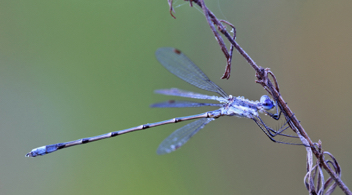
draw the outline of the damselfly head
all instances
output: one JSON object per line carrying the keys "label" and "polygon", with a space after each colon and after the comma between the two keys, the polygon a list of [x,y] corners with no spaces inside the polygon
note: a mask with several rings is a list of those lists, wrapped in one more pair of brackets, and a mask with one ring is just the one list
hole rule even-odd
{"label": "damselfly head", "polygon": [[275,107],[275,106],[274,102],[270,99],[270,97],[266,95],[264,95],[260,98],[260,102],[265,110],[270,110]]}

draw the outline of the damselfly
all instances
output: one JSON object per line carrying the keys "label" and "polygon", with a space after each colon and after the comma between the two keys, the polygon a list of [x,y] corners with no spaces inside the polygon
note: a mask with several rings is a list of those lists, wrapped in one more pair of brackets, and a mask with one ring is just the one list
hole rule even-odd
{"label": "damselfly", "polygon": [[[192,92],[180,90],[175,88],[171,89],[166,89],[156,90],[155,92],[160,94],[198,99],[211,100],[215,100],[221,103],[200,103],[188,101],[169,101],[153,104],[152,107],[192,107],[211,106],[220,107],[219,109],[195,115],[175,118],[159,122],[141,125],[139,126],[92,137],[84,138],[78,140],[39,147],[34,149],[25,155],[28,157],[35,157],[39,155],[44,155],[61,149],[104,139],[127,133],[145,129],[166,124],[196,119],[199,119],[180,128],[175,131],[160,144],[157,150],[158,154],[170,153],[183,145],[194,135],[207,124],[219,117],[224,116],[234,116],[252,119],[269,138],[275,142],[284,143],[273,139],[277,135],[290,136],[281,133],[288,127],[276,131],[265,124],[260,117],[258,113],[264,113],[277,120],[279,119],[278,109],[274,102],[267,95],[263,95],[259,101],[252,101],[240,96],[236,97],[229,95],[222,89],[208,78],[193,62],[177,49],[171,48],[161,48],[156,51],[156,57],[161,64],[170,72],[183,80],[201,89],[217,93],[221,97],[200,94]],[[276,114],[273,114],[268,111],[274,108],[276,106]]]}

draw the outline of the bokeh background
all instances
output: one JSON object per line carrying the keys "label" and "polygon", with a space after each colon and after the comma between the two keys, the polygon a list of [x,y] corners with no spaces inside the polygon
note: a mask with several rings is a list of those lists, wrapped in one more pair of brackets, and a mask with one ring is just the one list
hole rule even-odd
{"label": "bokeh background", "polygon": [[[232,74],[230,80],[219,80],[225,68],[225,60],[201,12],[179,0],[175,2],[176,20],[169,15],[167,1],[88,0],[38,1],[6,1],[1,1],[0,14],[0,194],[170,194],[308,194],[303,184],[306,154],[304,147],[275,144],[268,139],[251,120],[232,117],[223,117],[209,124],[188,143],[176,152],[160,156],[155,153],[160,142],[175,130],[188,122],[172,124],[68,149],[37,158],[24,158],[25,154],[35,147],[96,135],[180,116],[196,114],[214,108],[152,109],[148,105],[171,98],[153,93],[155,89],[176,87],[203,93],[168,72],[155,60],[154,53],[157,48],[167,46],[179,48],[195,62],[208,76],[228,93],[236,96],[242,95],[254,101],[266,93],[254,80],[254,72],[239,54],[234,54]],[[342,168],[342,179],[352,189],[352,145],[351,94],[352,56],[352,0],[331,1],[283,0],[247,0],[233,1],[217,0],[205,2],[219,18],[225,18],[236,26],[238,42],[260,66],[270,67],[279,81],[282,95],[314,141],[322,140],[324,149],[335,155]],[[338,188],[334,194],[343,194]]]}

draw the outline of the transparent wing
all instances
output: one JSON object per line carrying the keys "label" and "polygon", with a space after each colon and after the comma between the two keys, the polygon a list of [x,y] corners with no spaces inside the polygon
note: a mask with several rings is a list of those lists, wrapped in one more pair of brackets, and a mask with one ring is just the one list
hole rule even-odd
{"label": "transparent wing", "polygon": [[174,48],[165,47],[167,48],[159,48],[156,52],[156,57],[159,62],[168,70],[173,74],[185,81],[201,89],[217,93],[226,99],[229,96],[221,88],[210,80],[191,60],[185,55],[178,50]]}
{"label": "transparent wing", "polygon": [[162,89],[156,90],[153,92],[165,95],[175,96],[191,98],[198,99],[215,100],[221,102],[228,102],[228,100],[222,97],[206,95],[192,92],[188,91],[181,90],[176,88],[173,88],[169,89]]}
{"label": "transparent wing", "polygon": [[169,136],[164,140],[162,142],[159,146],[157,150],[157,154],[160,154],[158,155],[169,153],[174,151],[183,145],[194,135],[207,124],[211,121],[216,119],[212,118],[201,118],[180,128],[175,131]]}
{"label": "transparent wing", "polygon": [[196,107],[209,106],[222,107],[223,104],[218,104],[206,103],[202,103],[187,101],[169,100],[170,101],[161,102],[150,105],[152,107],[166,108],[175,107]]}

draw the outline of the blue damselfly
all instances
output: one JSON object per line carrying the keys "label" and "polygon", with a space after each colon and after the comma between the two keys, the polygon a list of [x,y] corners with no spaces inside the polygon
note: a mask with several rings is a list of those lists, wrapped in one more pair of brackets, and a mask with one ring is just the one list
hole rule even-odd
{"label": "blue damselfly", "polygon": [[[170,72],[183,80],[201,89],[217,93],[221,97],[207,95],[176,89],[177,88],[156,90],[155,92],[160,94],[198,99],[211,100],[215,100],[220,103],[200,103],[188,101],[169,101],[153,104],[152,107],[193,107],[210,106],[221,107],[218,109],[195,115],[175,118],[159,122],[141,125],[139,126],[92,137],[84,138],[78,140],[39,147],[34,149],[25,155],[28,157],[35,157],[39,155],[44,155],[61,149],[104,139],[127,133],[136,131],[171,123],[175,123],[183,121],[197,119],[197,120],[186,125],[180,128],[175,131],[161,143],[157,150],[158,154],[170,153],[183,145],[195,134],[207,124],[219,117],[224,116],[234,116],[252,119],[269,138],[274,142],[283,143],[274,139],[275,135],[281,135],[291,137],[293,136],[282,134],[285,125],[277,131],[267,126],[260,117],[258,113],[263,113],[277,120],[280,118],[276,104],[267,95],[263,95],[259,101],[252,101],[240,96],[236,97],[229,95],[222,89],[208,78],[193,62],[177,49],[171,48],[161,48],[156,51],[156,57],[161,64]],[[276,114],[273,114],[268,111],[274,108],[276,106]]]}

